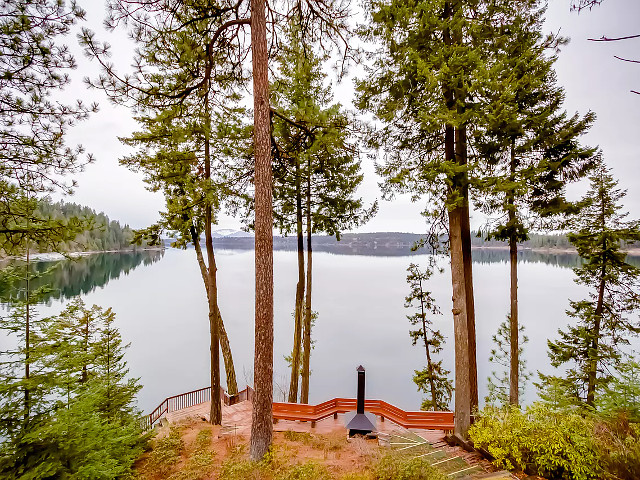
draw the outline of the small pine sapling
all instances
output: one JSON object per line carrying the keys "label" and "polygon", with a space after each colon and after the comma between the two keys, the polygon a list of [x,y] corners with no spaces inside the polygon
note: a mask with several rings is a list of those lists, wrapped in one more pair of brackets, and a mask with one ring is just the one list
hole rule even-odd
{"label": "small pine sapling", "polygon": [[[491,351],[489,362],[493,365],[498,365],[499,371],[494,370],[487,379],[488,385],[488,392],[485,398],[485,403],[490,405],[499,406],[507,406],[510,402],[510,378],[509,374],[510,360],[510,354],[511,322],[508,314],[507,319],[501,323],[496,334],[492,338],[495,346]],[[524,327],[521,323],[518,328],[519,338],[518,360],[519,368],[519,397],[523,396],[526,384],[531,377],[531,372],[527,370],[526,361],[522,355],[524,345],[529,341],[528,337],[524,334]]]}
{"label": "small pine sapling", "polygon": [[442,361],[435,361],[432,356],[441,352],[444,338],[440,331],[433,328],[433,320],[427,317],[428,313],[437,316],[440,312],[431,293],[424,289],[424,283],[433,275],[433,265],[422,272],[418,265],[411,263],[408,269],[407,282],[410,287],[410,293],[405,299],[405,308],[416,308],[415,313],[407,316],[412,326],[419,327],[409,332],[414,347],[419,341],[424,344],[427,363],[426,367],[421,370],[415,370],[413,380],[419,390],[430,396],[424,400],[421,406],[421,410],[448,410],[453,388],[452,382],[448,377],[449,371],[443,368]]}

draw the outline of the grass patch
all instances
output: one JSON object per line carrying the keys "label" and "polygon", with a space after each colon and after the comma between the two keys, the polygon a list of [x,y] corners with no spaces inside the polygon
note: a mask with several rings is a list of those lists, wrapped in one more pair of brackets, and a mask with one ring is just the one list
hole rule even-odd
{"label": "grass patch", "polygon": [[155,441],[145,467],[150,474],[162,477],[166,477],[177,463],[180,459],[181,454],[184,448],[184,443],[181,437],[181,429],[177,427],[172,427],[168,435]]}
{"label": "grass patch", "polygon": [[301,443],[314,449],[327,452],[328,451],[337,451],[343,449],[347,442],[344,435],[321,435],[311,434],[307,432],[284,431],[283,433],[284,439],[292,442]]}
{"label": "grass patch", "polygon": [[194,451],[189,457],[184,467],[169,477],[169,480],[199,480],[210,474],[213,469],[215,453],[211,449],[211,439],[212,433],[210,429],[204,429],[199,431],[194,442]]}
{"label": "grass patch", "polygon": [[405,457],[397,454],[388,454],[381,457],[373,466],[373,480],[445,480],[447,477],[434,467],[432,467],[426,459]]}

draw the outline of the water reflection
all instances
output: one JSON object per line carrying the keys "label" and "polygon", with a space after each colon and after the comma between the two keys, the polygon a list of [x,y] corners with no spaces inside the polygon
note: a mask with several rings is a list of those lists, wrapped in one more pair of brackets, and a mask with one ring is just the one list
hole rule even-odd
{"label": "water reflection", "polygon": [[[49,287],[42,297],[42,303],[49,303],[53,300],[61,300],[73,298],[79,295],[85,295],[130,272],[141,265],[148,266],[160,260],[164,254],[164,250],[138,250],[129,252],[99,253],[61,261],[38,261],[30,264],[30,291],[35,291],[43,287]],[[24,300],[26,293],[26,280],[21,280],[9,286],[0,287],[0,302],[9,303],[20,300]],[[5,266],[19,267],[24,266],[24,262],[6,262]]]}

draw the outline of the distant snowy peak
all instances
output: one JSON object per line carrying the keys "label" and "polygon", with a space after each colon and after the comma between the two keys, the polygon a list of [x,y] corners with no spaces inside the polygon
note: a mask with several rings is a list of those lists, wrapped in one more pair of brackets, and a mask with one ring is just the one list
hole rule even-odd
{"label": "distant snowy peak", "polygon": [[245,237],[253,237],[253,233],[238,230],[228,229],[218,229],[213,232],[213,237],[215,238],[234,237],[232,238]]}

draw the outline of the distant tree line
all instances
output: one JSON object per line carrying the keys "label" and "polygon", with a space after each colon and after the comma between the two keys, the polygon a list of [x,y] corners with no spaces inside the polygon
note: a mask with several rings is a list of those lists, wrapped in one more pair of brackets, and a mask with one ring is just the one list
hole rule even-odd
{"label": "distant tree line", "polygon": [[98,213],[91,208],[74,203],[70,203],[62,201],[52,202],[47,198],[38,201],[33,216],[51,222],[59,222],[66,224],[75,219],[84,227],[74,237],[62,240],[54,248],[48,241],[34,241],[31,246],[31,252],[42,253],[56,251],[74,252],[79,251],[96,251],[119,250],[137,248],[131,245],[134,237],[133,230],[127,225],[122,226],[119,221],[111,219],[102,212]]}

